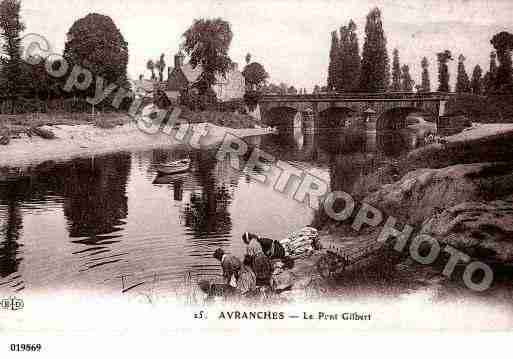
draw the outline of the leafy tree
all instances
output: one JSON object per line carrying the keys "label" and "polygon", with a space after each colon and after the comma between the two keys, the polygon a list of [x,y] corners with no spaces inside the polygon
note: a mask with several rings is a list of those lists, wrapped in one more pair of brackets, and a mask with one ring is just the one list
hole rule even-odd
{"label": "leafy tree", "polygon": [[[64,51],[64,58],[68,61],[70,65],[77,65],[87,69],[93,74],[93,81],[100,75],[104,80],[104,84],[116,84],[120,86],[127,86],[127,80],[128,50],[128,45],[123,36],[110,17],[95,13],[91,13],[75,22],[68,31]],[[95,91],[94,81],[93,84],[85,94],[90,94]]]}
{"label": "leafy tree", "polygon": [[420,90],[421,88],[421,92],[429,92],[431,91],[431,87],[429,73],[429,65],[428,58],[424,57],[421,62],[422,72],[421,85]]}
{"label": "leafy tree", "polygon": [[488,94],[492,93],[494,90],[495,84],[495,80],[497,73],[497,69],[496,54],[493,50],[490,54],[490,63],[489,70],[485,75],[483,79],[483,81],[484,91]]}
{"label": "leafy tree", "polygon": [[319,85],[315,85],[313,90],[313,94],[319,94],[321,91],[321,87]]}
{"label": "leafy tree", "polygon": [[449,86],[450,76],[448,66],[448,62],[453,60],[451,52],[448,50],[446,50],[437,54],[437,57],[439,65],[439,85],[438,92],[450,92],[450,84]]}
{"label": "leafy tree", "polygon": [[456,91],[458,93],[470,93],[471,91],[469,76],[468,75],[465,68],[464,61],[467,59],[461,54],[458,59],[458,70],[457,74]]}
{"label": "leafy tree", "polygon": [[155,67],[157,68],[159,75],[159,81],[162,82],[164,81],[164,71],[166,67],[165,56],[166,55],[162,54],[161,55],[158,61],[155,63]]}
{"label": "leafy tree", "polygon": [[401,83],[402,74],[401,72],[401,68],[398,49],[394,49],[393,52],[393,56],[392,75],[392,79],[391,90],[394,91],[401,91],[402,86]]}
{"label": "leafy tree", "polygon": [[339,41],[338,36],[336,30],[331,33],[332,38],[331,39],[331,45],[329,57],[328,75],[327,82],[327,87],[331,90],[335,89],[337,80],[338,65],[339,45]]}
{"label": "leafy tree", "polygon": [[495,90],[502,92],[513,92],[513,72],[511,52],[513,49],[513,34],[506,32],[500,32],[492,38],[491,42],[497,53],[499,64],[495,78]]}
{"label": "leafy tree", "polygon": [[366,34],[362,58],[360,82],[360,90],[368,92],[383,92],[387,90],[389,85],[390,73],[389,59],[386,47],[386,39],[382,23],[381,12],[378,8],[374,8],[367,16],[367,21],[365,29]]}
{"label": "leafy tree", "polygon": [[7,96],[15,98],[21,96],[24,85],[22,77],[21,42],[21,33],[25,30],[25,26],[21,19],[20,13],[21,3],[19,0],[3,0],[0,4],[0,38],[3,40],[2,49],[3,54],[8,58],[1,58],[2,71],[2,77],[5,78],[4,89]]}
{"label": "leafy tree", "polygon": [[401,90],[407,92],[413,92],[414,84],[415,83],[410,75],[409,66],[405,64],[401,68]]}
{"label": "leafy tree", "polygon": [[197,86],[201,93],[205,93],[209,89],[215,84],[217,76],[226,76],[226,73],[231,69],[232,62],[228,55],[228,51],[233,37],[230,24],[226,21],[220,18],[213,19],[199,19],[195,20],[192,26],[183,34],[184,40],[182,46],[184,50],[190,57],[190,63],[195,69],[198,64],[202,66],[203,71]]}
{"label": "leafy tree", "polygon": [[298,90],[293,86],[291,86],[287,89],[287,93],[290,94],[294,95],[298,94]]}
{"label": "leafy tree", "polygon": [[473,94],[477,95],[481,95],[483,92],[482,71],[480,65],[476,65],[474,68],[472,76],[471,85],[470,84],[471,88]]}
{"label": "leafy tree", "polygon": [[242,73],[245,79],[247,84],[252,88],[261,86],[269,76],[262,65],[258,62],[254,62],[245,66],[245,67]]}
{"label": "leafy tree", "polygon": [[150,59],[150,60],[147,61],[146,68],[151,71],[151,79],[154,80],[156,79],[155,73],[155,69],[156,67],[154,61]]}
{"label": "leafy tree", "polygon": [[22,64],[22,78],[27,81],[27,83],[31,85],[30,92],[31,92],[31,96],[40,99],[49,99],[51,95],[52,88],[50,87],[57,81],[50,77],[46,69],[44,61],[30,61],[29,59],[29,63]]}

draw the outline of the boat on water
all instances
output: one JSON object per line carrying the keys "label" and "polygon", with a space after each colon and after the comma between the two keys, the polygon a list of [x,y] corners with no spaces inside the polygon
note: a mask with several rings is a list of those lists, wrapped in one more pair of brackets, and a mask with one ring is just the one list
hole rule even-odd
{"label": "boat on water", "polygon": [[153,181],[152,184],[156,184],[160,185],[167,184],[173,184],[182,181],[182,182],[186,181],[189,175],[186,171],[181,173],[169,174],[158,174]]}
{"label": "boat on water", "polygon": [[169,175],[181,173],[186,172],[191,169],[191,160],[189,159],[184,159],[176,161],[170,163],[157,166],[157,171],[159,175]]}

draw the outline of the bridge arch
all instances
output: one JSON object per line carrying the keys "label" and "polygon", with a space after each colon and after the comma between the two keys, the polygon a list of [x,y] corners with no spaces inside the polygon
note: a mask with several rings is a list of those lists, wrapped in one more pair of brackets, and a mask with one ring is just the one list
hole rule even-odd
{"label": "bridge arch", "polygon": [[379,115],[376,121],[376,130],[398,130],[406,128],[408,124],[407,121],[408,116],[417,113],[421,114],[425,117],[427,121],[433,121],[435,124],[437,115],[433,112],[424,108],[414,107],[391,107],[393,108],[386,109]]}
{"label": "bridge arch", "polygon": [[415,128],[408,125],[416,125],[415,120],[408,117],[414,114],[420,114],[426,121],[431,122],[434,130],[436,127],[436,114],[429,109],[414,107],[394,107],[384,111],[377,119],[376,124],[376,148],[388,156],[394,157],[398,156],[407,151],[415,148],[423,143],[425,134],[432,132],[431,126],[422,125]]}
{"label": "bridge arch", "polygon": [[270,126],[277,127],[280,131],[293,132],[299,128],[301,130],[302,124],[300,112],[296,108],[287,106],[277,106],[271,108],[267,110],[264,119],[264,123]]}
{"label": "bridge arch", "polygon": [[319,121],[318,125],[319,129],[337,129],[351,127],[355,124],[358,113],[357,111],[349,107],[336,106],[332,107],[329,107],[319,112]]}

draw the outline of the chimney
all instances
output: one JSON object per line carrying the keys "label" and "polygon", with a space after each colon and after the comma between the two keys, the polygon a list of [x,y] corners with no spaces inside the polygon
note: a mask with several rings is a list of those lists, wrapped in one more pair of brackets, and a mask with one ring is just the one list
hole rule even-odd
{"label": "chimney", "polygon": [[177,70],[183,66],[184,56],[182,52],[180,51],[179,53],[175,55],[174,60],[174,65]]}

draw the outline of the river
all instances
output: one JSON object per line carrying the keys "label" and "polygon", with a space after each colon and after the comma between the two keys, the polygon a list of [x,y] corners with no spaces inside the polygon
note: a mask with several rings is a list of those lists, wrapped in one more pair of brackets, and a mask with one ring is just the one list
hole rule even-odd
{"label": "river", "polygon": [[[279,240],[292,231],[311,224],[314,218],[314,210],[254,180],[249,173],[233,169],[228,161],[217,161],[212,152],[194,150],[183,147],[141,152],[122,152],[91,158],[79,158],[65,162],[47,162],[23,168],[2,168],[0,180],[0,293],[29,292],[51,292],[63,290],[84,290],[90,292],[120,293],[123,289],[155,287],[164,292],[179,286],[188,277],[193,280],[214,278],[220,275],[219,263],[211,256],[217,247],[241,257],[245,251],[240,237],[244,231],[251,231]],[[251,143],[278,158],[328,181],[337,181],[336,187],[349,190],[364,171],[374,170],[377,164],[365,169],[355,165],[355,158],[369,158],[360,136],[332,131],[321,136],[297,134],[264,136],[250,139]],[[192,158],[192,171],[156,182],[156,165],[184,157]],[[397,142],[392,140],[382,152],[397,154]]]}

